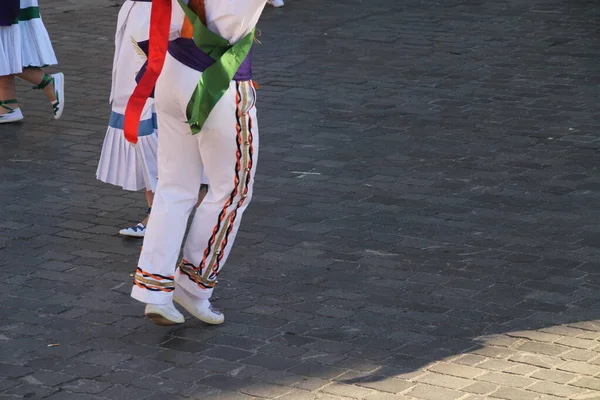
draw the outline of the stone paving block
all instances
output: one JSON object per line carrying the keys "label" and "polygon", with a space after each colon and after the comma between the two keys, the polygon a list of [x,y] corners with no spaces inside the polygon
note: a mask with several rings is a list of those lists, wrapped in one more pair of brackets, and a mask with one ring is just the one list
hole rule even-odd
{"label": "stone paving block", "polygon": [[274,385],[262,382],[259,382],[243,388],[239,390],[245,394],[262,398],[275,398],[283,395],[293,390],[288,386],[284,386]]}
{"label": "stone paving block", "polygon": [[442,374],[454,376],[467,379],[474,378],[487,372],[483,369],[471,367],[463,365],[459,365],[451,363],[438,363],[428,368],[430,371],[435,372]]}
{"label": "stone paving block", "polygon": [[209,398],[219,400],[255,400],[259,398],[253,396],[249,396],[241,393],[215,393],[208,391],[207,392],[201,393],[196,396],[190,397],[194,399],[199,400],[206,398]]}
{"label": "stone paving block", "polygon": [[537,367],[525,364],[517,364],[512,366],[505,370],[503,371],[507,373],[520,375],[529,376],[536,371],[540,369]]}
{"label": "stone paving block", "polygon": [[[223,392],[219,389],[202,384],[189,382],[188,385],[183,386],[181,391],[182,395],[190,398],[199,399],[210,397],[215,398],[223,398],[224,396]],[[231,392],[225,394],[225,396],[230,396],[233,398],[245,398],[250,397],[234,391],[229,391]]]}
{"label": "stone paving block", "polygon": [[[106,397],[99,397],[95,395],[92,395],[80,393],[76,393],[65,391],[59,391],[43,399],[58,400],[94,400],[103,399]],[[140,398],[139,396],[135,398]]]}
{"label": "stone paving block", "polygon": [[490,373],[477,377],[476,380],[503,385],[511,387],[520,388],[527,387],[537,382],[533,379],[515,375],[499,372],[490,372]]}
{"label": "stone paving block", "polygon": [[128,384],[131,382],[144,376],[143,374],[131,371],[115,370],[117,371],[107,371],[108,373],[98,378],[99,381],[122,384]]}
{"label": "stone paving block", "polygon": [[213,371],[219,373],[228,373],[233,370],[239,367],[237,363],[232,362],[218,359],[210,358],[205,358],[193,365],[194,369],[202,370],[206,370]]}
{"label": "stone paving block", "polygon": [[491,398],[503,399],[512,400],[537,400],[540,394],[520,389],[510,388],[501,388],[488,396]]}
{"label": "stone paving block", "polygon": [[294,389],[289,392],[281,396],[277,397],[278,400],[313,400],[317,399],[318,394],[315,393],[310,391],[304,390]]}
{"label": "stone paving block", "polygon": [[290,368],[299,362],[292,359],[274,356],[263,354],[258,354],[245,359],[244,358],[244,363],[247,364],[259,366],[270,369],[279,370],[285,370]]}
{"label": "stone paving block", "polygon": [[46,371],[41,370],[21,378],[21,379],[30,384],[37,385],[56,386],[68,382],[75,380],[76,378],[75,376],[63,374],[51,371]]}
{"label": "stone paving block", "polygon": [[556,341],[557,344],[580,349],[590,349],[597,348],[599,344],[597,340],[592,340],[576,338],[568,337],[564,337]]}
{"label": "stone paving block", "polygon": [[65,389],[71,392],[80,393],[84,393],[93,394],[100,393],[109,388],[112,384],[105,382],[101,382],[93,380],[87,379],[79,379],[74,381],[61,385],[61,389]]}
{"label": "stone paving block", "polygon": [[466,354],[454,360],[453,359],[453,363],[462,364],[470,366],[473,366],[481,363],[482,362],[487,360],[488,359],[484,356],[472,354]]}
{"label": "stone paving block", "polygon": [[527,342],[520,346],[519,347],[519,351],[520,350],[532,353],[549,355],[552,356],[557,356],[561,354],[567,352],[568,348],[561,346],[550,344],[531,342]]}
{"label": "stone paving block", "polygon": [[565,363],[565,361],[560,358],[548,356],[543,355],[539,354],[517,353],[508,360],[520,363],[537,366],[543,368],[552,368]]}
{"label": "stone paving block", "polygon": [[365,398],[367,400],[410,400],[411,398],[401,395],[397,395],[389,393],[375,393],[371,395],[370,395]]}
{"label": "stone paving block", "polygon": [[537,342],[545,342],[549,343],[554,342],[564,337],[560,335],[553,334],[537,331],[520,331],[518,332],[512,332],[506,333],[510,336],[518,338],[525,338]]}
{"label": "stone paving block", "polygon": [[238,348],[246,350],[251,350],[255,349],[259,347],[263,344],[261,341],[247,338],[227,335],[219,335],[215,337],[208,340],[208,343],[218,345],[224,345]]}
{"label": "stone paving block", "polygon": [[127,386],[121,385],[115,385],[102,393],[102,397],[113,400],[143,399],[151,396],[153,393],[152,391],[136,387]]}
{"label": "stone paving block", "polygon": [[32,384],[28,382],[28,383],[10,389],[4,392],[9,395],[14,395],[20,398],[41,398],[49,396],[58,391],[59,389],[56,387],[41,386],[36,384]]}
{"label": "stone paving block", "polygon": [[371,372],[377,370],[381,365],[372,361],[364,359],[353,357],[347,357],[342,360],[336,364],[336,366],[344,369],[348,369],[356,371]]}
{"label": "stone paving block", "polygon": [[266,382],[281,385],[292,386],[297,383],[303,380],[304,378],[300,376],[283,371],[274,371],[266,370],[256,375],[256,379]]}
{"label": "stone paving block", "polygon": [[0,392],[3,392],[14,387],[21,385],[22,381],[15,379],[7,379],[3,378],[1,379],[0,380]]}
{"label": "stone paving block", "polygon": [[538,379],[543,381],[547,381],[564,384],[569,382],[576,378],[578,375],[570,373],[553,370],[548,370],[544,369],[538,371],[531,375],[532,378]]}
{"label": "stone paving block", "polygon": [[457,390],[467,386],[471,384],[471,381],[467,379],[434,373],[429,373],[416,378],[416,381],[422,383],[426,383],[431,385],[444,387]]}
{"label": "stone paving block", "polygon": [[300,360],[315,363],[323,364],[327,365],[338,366],[340,362],[346,359],[346,356],[337,354],[331,354],[316,350],[310,350],[300,356]]}
{"label": "stone paving block", "polygon": [[491,393],[495,391],[499,388],[499,386],[494,384],[483,382],[475,382],[466,387],[462,388],[461,390],[465,392],[477,394],[481,394],[483,395]]}
{"label": "stone paving block", "polygon": [[486,370],[499,371],[504,371],[514,366],[514,363],[504,360],[495,359],[491,358],[493,359],[488,359],[482,362],[477,365],[478,368]]}
{"label": "stone paving block", "polygon": [[94,379],[99,377],[107,372],[107,368],[99,366],[76,362],[72,360],[68,360],[67,364],[61,364],[59,368],[61,372],[70,375],[77,376],[84,379]]}
{"label": "stone paving block", "polygon": [[315,377],[304,377],[300,381],[292,385],[297,388],[311,391],[315,391],[320,389],[329,384],[331,382],[328,380]]}
{"label": "stone paving block", "polygon": [[578,387],[586,388],[591,390],[595,390],[599,391],[599,397],[600,395],[600,379],[596,378],[587,377],[583,377],[579,379],[570,383],[570,385],[572,385]]}
{"label": "stone paving block", "polygon": [[578,349],[574,349],[568,351],[560,356],[562,358],[568,360],[587,362],[593,362],[592,360],[598,357],[598,353],[595,351],[584,350]]}
{"label": "stone paving block", "polygon": [[149,390],[153,392],[161,392],[164,397],[172,396],[180,392],[187,388],[190,382],[189,381],[182,384],[182,383],[174,380],[164,379],[153,376],[145,376],[130,382],[130,386],[137,388],[141,388]]}
{"label": "stone paving block", "polygon": [[192,382],[212,374],[211,372],[198,369],[194,369],[189,367],[176,367],[161,373],[160,376],[164,378],[176,381],[185,382]]}
{"label": "stone paving block", "polygon": [[165,371],[172,368],[172,364],[166,362],[155,360],[138,358],[134,358],[129,360],[124,361],[116,367],[120,370],[127,370],[132,371],[137,373],[148,374],[159,374],[163,371]]}
{"label": "stone paving block", "polygon": [[375,391],[369,389],[351,385],[347,385],[342,383],[333,383],[324,387],[319,391],[335,395],[349,397],[354,398],[363,399],[367,397]]}
{"label": "stone paving block", "polygon": [[242,365],[230,371],[229,370],[229,375],[235,377],[242,379],[252,378],[264,372],[269,371],[265,368],[254,366]]}
{"label": "stone paving block", "polygon": [[420,399],[433,400],[455,400],[460,398],[464,396],[464,393],[444,388],[423,384],[419,384],[406,393],[404,393],[408,396],[413,397]]}
{"label": "stone paving block", "polygon": [[592,376],[600,374],[600,366],[596,365],[593,365],[585,363],[573,361],[568,362],[560,365],[556,368],[562,371],[565,371],[585,375],[592,375]]}
{"label": "stone paving block", "polygon": [[253,382],[249,380],[235,378],[230,376],[222,375],[212,375],[199,380],[198,383],[204,385],[221,390],[236,391],[248,386],[252,384]]}
{"label": "stone paving block", "polygon": [[247,358],[255,354],[251,352],[246,351],[232,347],[222,346],[213,346],[210,350],[202,352],[203,354],[210,357],[223,359],[229,361],[236,361],[242,359]]}
{"label": "stone paving block", "polygon": [[273,355],[277,355],[285,357],[295,357],[299,356],[308,352],[308,349],[301,348],[294,346],[287,346],[276,343],[270,343],[264,346],[263,346],[258,349],[259,351],[268,353]]}
{"label": "stone paving block", "polygon": [[323,351],[328,353],[343,354],[347,353],[352,350],[356,347],[351,344],[331,341],[318,340],[309,344],[303,347],[319,351]]}
{"label": "stone paving block", "polygon": [[579,394],[584,393],[585,389],[577,387],[564,385],[551,382],[537,382],[527,388],[528,390],[540,393],[562,397],[568,397]]}
{"label": "stone paving block", "polygon": [[16,378],[27,375],[35,371],[35,369],[17,365],[2,363],[0,363],[0,376],[7,378]]}
{"label": "stone paving block", "polygon": [[87,363],[105,366],[113,366],[131,358],[131,356],[124,354],[98,350],[94,350],[89,352],[83,353],[76,357],[76,361],[77,360]]}
{"label": "stone paving block", "polygon": [[512,350],[506,349],[499,347],[495,347],[489,346],[480,349],[476,349],[473,353],[480,356],[493,358],[500,359],[507,359],[517,353]]}
{"label": "stone paving block", "polygon": [[336,368],[314,363],[305,362],[292,367],[287,371],[300,375],[311,377],[318,377],[326,379],[331,379],[340,375],[345,371],[342,369]]}

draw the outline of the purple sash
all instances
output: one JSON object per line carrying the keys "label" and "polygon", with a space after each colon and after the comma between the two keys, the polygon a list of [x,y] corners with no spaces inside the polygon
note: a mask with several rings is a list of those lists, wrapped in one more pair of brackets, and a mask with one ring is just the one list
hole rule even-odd
{"label": "purple sash", "polygon": [[[181,38],[177,38],[169,43],[168,50],[169,54],[178,61],[187,66],[195,70],[202,72],[212,65],[215,61],[196,46],[193,39]],[[252,70],[251,65],[252,47],[246,58],[242,63],[233,78],[234,81],[247,81],[252,79]]]}
{"label": "purple sash", "polygon": [[[169,54],[178,61],[187,66],[195,70],[202,72],[212,65],[215,61],[196,46],[193,39],[182,38],[178,38],[168,43],[168,50]],[[237,82],[252,80],[251,58],[253,48],[251,48],[249,53],[232,79]],[[140,81],[147,68],[148,63],[146,61],[136,76],[136,83]],[[149,41],[142,41],[137,44],[147,56],[148,54]],[[154,98],[154,90],[150,96]]]}
{"label": "purple sash", "polygon": [[0,7],[0,26],[10,26],[14,24],[18,21],[18,17],[20,8],[20,0],[1,0],[2,4]]}

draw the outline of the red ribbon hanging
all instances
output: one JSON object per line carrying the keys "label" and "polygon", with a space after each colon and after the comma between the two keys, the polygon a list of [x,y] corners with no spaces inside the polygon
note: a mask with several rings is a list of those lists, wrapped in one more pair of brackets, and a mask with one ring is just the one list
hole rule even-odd
{"label": "red ribbon hanging", "polygon": [[152,6],[149,37],[149,46],[148,65],[146,70],[133,92],[128,102],[125,113],[124,130],[125,138],[131,143],[136,144],[138,140],[138,132],[140,120],[145,104],[151,93],[162,70],[166,56],[168,46],[170,30],[172,4],[171,0],[152,0]]}

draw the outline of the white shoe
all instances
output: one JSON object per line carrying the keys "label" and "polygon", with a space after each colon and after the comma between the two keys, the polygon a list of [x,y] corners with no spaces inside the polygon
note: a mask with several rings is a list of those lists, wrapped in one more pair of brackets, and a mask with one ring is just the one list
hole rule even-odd
{"label": "white shoe", "polygon": [[184,290],[176,290],[174,296],[174,301],[181,305],[184,308],[192,315],[205,323],[213,325],[218,325],[223,323],[225,319],[223,313],[213,308],[209,300],[203,300],[198,306],[198,302],[193,300]]}
{"label": "white shoe", "polygon": [[0,115],[0,124],[5,123],[10,123],[20,121],[24,119],[22,112],[20,108],[17,108],[13,110],[4,114]]}
{"label": "white shoe", "polygon": [[53,80],[56,93],[57,100],[52,102],[54,109],[54,119],[59,119],[62,115],[64,108],[65,103],[64,84],[64,73],[57,73],[52,75]]}
{"label": "white shoe", "polygon": [[147,317],[154,323],[161,326],[168,326],[172,325],[181,324],[185,322],[185,318],[175,307],[173,303],[169,303],[164,305],[154,304],[147,304],[145,310],[145,316]]}
{"label": "white shoe", "polygon": [[268,0],[269,3],[273,6],[279,8],[284,6],[284,1],[282,0]]}
{"label": "white shoe", "polygon": [[145,235],[146,227],[141,223],[139,223],[135,226],[126,228],[119,231],[119,234],[125,236],[143,238]]}

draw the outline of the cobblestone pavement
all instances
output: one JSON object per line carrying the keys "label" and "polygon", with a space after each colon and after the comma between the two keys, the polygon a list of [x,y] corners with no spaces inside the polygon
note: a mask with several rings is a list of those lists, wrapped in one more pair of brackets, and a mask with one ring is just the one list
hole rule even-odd
{"label": "cobblestone pavement", "polygon": [[67,110],[61,122],[50,121],[51,107],[35,92],[20,84],[26,123],[0,127],[0,305],[0,398],[66,399],[282,399],[457,400],[502,399],[523,400],[600,399],[600,187],[599,154],[600,3],[583,0],[368,0],[290,0],[284,9],[268,7],[260,24],[262,45],[256,51],[255,73],[260,84],[261,155],[255,197],[245,217],[237,245],[221,277],[216,304],[226,310],[227,323],[213,328],[191,319],[184,326],[165,330],[142,318],[143,307],[129,298],[130,284],[141,242],[119,238],[115,231],[143,214],[143,194],[124,192],[95,181],[94,174],[107,120],[113,32],[119,5],[110,1],[44,0],[43,13],[67,78]]}

